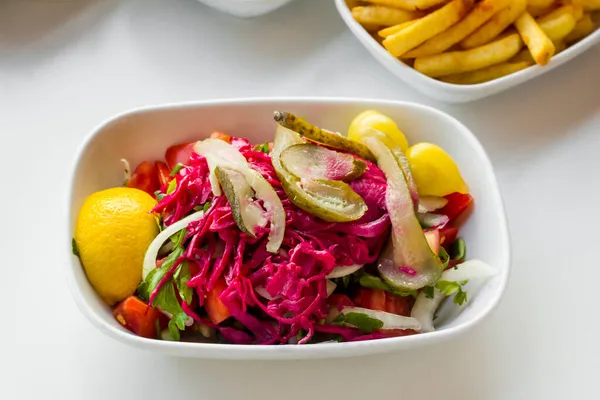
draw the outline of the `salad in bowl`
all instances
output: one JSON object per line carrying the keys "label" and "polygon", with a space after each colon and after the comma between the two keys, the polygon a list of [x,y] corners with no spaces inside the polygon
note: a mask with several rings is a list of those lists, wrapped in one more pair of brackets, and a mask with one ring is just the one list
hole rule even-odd
{"label": "salad in bowl", "polygon": [[460,230],[475,203],[456,163],[440,146],[423,142],[410,144],[394,120],[376,110],[366,110],[354,118],[346,135],[315,126],[306,117],[275,110],[273,139],[259,144],[221,132],[208,132],[194,142],[176,143],[166,149],[164,159],[143,161],[133,169],[124,159],[125,179],[123,186],[98,191],[86,197],[76,219],[72,244],[91,286],[110,307],[115,320],[136,335],[157,340],[255,345],[301,345],[317,343],[366,341],[434,332],[437,315],[450,305],[459,312],[498,270],[477,259],[469,259]]}

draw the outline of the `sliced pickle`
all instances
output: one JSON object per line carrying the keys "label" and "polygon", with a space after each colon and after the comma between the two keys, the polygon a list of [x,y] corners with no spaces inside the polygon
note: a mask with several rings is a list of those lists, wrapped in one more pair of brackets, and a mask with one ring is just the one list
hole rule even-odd
{"label": "sliced pickle", "polygon": [[386,193],[386,204],[392,225],[391,237],[387,244],[378,261],[378,269],[383,279],[396,289],[405,291],[419,289],[426,286],[435,284],[441,275],[443,268],[442,262],[431,250],[415,215],[414,206],[404,173],[392,151],[378,138],[373,135],[360,139],[377,157],[377,163],[386,176],[388,185]]}
{"label": "sliced pickle", "polygon": [[273,165],[284,190],[290,201],[298,207],[326,221],[333,222],[346,222],[356,220],[362,217],[368,208],[363,199],[344,182],[318,179],[301,179],[293,175],[282,165],[280,157],[285,150],[291,146],[303,143],[298,134],[282,126],[278,126],[275,136],[273,150],[271,154]]}
{"label": "sliced pickle", "polygon": [[280,159],[282,164],[285,169],[297,177],[302,178],[306,178],[344,181],[348,182],[361,176],[364,172],[367,164],[349,154],[337,152],[318,145],[305,143],[293,145],[285,149],[281,154]]}
{"label": "sliced pickle", "polygon": [[418,189],[412,173],[410,164],[407,158],[399,146],[385,133],[373,128],[369,128],[363,132],[363,137],[373,136],[379,138],[391,151],[403,172],[408,186],[415,210],[418,210],[419,198]]}
{"label": "sliced pickle", "polygon": [[324,130],[313,125],[289,112],[285,112],[275,111],[274,118],[280,125],[297,133],[311,141],[320,143],[333,148],[353,153],[363,158],[374,162],[375,158],[370,150],[364,145],[358,142],[349,139],[339,134]]}
{"label": "sliced pickle", "polygon": [[229,168],[217,166],[214,172],[225,195],[231,207],[233,217],[240,230],[255,238],[256,228],[260,226],[264,227],[267,221],[264,215],[264,211],[254,202],[255,192],[246,180],[243,174],[239,172]]}

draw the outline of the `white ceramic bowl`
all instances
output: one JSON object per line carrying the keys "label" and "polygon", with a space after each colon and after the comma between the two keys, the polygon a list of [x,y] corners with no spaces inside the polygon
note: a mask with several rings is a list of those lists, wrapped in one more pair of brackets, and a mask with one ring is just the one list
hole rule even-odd
{"label": "white ceramic bowl", "polygon": [[375,58],[390,71],[407,84],[427,95],[438,100],[451,103],[462,103],[477,100],[498,93],[541,75],[557,67],[574,58],[596,44],[600,42],[600,28],[579,42],[553,57],[547,65],[542,67],[537,65],[529,67],[523,70],[492,81],[473,85],[458,85],[446,83],[429,77],[417,71],[395,58],[368,33],[353,17],[347,3],[354,2],[353,0],[336,0],[336,6],[343,20],[358,39]]}
{"label": "white ceramic bowl", "polygon": [[122,114],[103,123],[91,133],[80,150],[73,168],[69,203],[67,233],[64,238],[70,253],[70,244],[78,212],[85,198],[95,191],[121,185],[123,177],[121,158],[127,158],[133,166],[143,160],[162,158],[166,148],[175,143],[202,139],[215,129],[236,136],[248,137],[254,144],[272,140],[276,125],[272,117],[274,109],[285,110],[307,116],[312,123],[345,133],[353,116],[367,109],[376,109],[388,115],[396,121],[411,143],[426,141],[441,145],[456,160],[475,200],[475,209],[460,233],[467,243],[468,257],[481,259],[497,269],[499,273],[474,297],[470,299],[463,312],[434,332],[410,336],[361,342],[306,345],[261,346],[185,343],[152,340],[135,336],[114,320],[110,309],[96,294],[87,280],[78,258],[70,254],[67,267],[71,290],[82,312],[98,328],[117,340],[136,347],[179,356],[207,358],[246,359],[284,359],[337,357],[379,353],[405,349],[436,342],[459,335],[482,320],[499,302],[508,278],[510,253],[507,226],[502,201],[490,161],[477,139],[467,128],[450,116],[427,106],[403,102],[353,99],[284,98],[280,99],[255,99],[225,100],[169,105],[139,109]]}
{"label": "white ceramic bowl", "polygon": [[198,0],[198,1],[223,12],[231,14],[240,17],[253,17],[266,14],[290,2],[292,0]]}

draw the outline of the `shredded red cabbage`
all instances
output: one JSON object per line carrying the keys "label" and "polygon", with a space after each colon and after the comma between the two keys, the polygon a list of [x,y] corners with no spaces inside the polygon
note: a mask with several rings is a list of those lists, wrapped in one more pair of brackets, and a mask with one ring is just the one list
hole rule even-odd
{"label": "shredded red cabbage", "polygon": [[[260,173],[272,186],[282,201],[286,214],[286,229],[283,243],[278,254],[267,253],[266,246],[269,227],[256,231],[256,237],[250,237],[239,230],[233,218],[231,207],[224,196],[214,197],[209,180],[209,169],[205,158],[195,153],[175,177],[176,189],[161,200],[153,211],[163,214],[165,224],[170,225],[207,203],[212,203],[201,219],[189,224],[184,242],[185,251],[176,264],[187,261],[190,269],[191,277],[187,284],[195,290],[195,306],[202,307],[206,294],[223,278],[227,287],[219,297],[234,318],[245,327],[247,331],[212,324],[228,343],[283,344],[301,335],[298,344],[309,342],[315,332],[339,334],[346,340],[362,340],[377,338],[379,334],[364,335],[357,329],[321,324],[328,313],[326,277],[335,267],[369,263],[375,261],[389,233],[390,221],[385,206],[386,179],[382,171],[370,162],[363,176],[351,182],[351,186],[366,202],[369,210],[360,220],[348,223],[332,223],[326,222],[294,206],[287,198],[272,165],[270,156],[260,151],[255,151],[247,139],[233,138],[231,144],[239,150],[251,167]],[[184,311],[196,321],[204,324],[208,321],[201,317],[184,301],[180,301]],[[262,286],[274,298],[270,301],[256,294],[256,288]]]}

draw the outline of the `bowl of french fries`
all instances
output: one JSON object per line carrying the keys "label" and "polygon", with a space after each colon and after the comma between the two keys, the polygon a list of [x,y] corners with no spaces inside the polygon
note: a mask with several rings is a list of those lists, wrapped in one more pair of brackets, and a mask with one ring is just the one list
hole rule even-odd
{"label": "bowl of french fries", "polygon": [[338,11],[350,29],[376,59],[408,84],[436,99],[449,102],[469,102],[500,92],[547,72],[582,53],[600,41],[600,30],[596,29],[600,18],[600,0],[360,0],[336,0]]}

